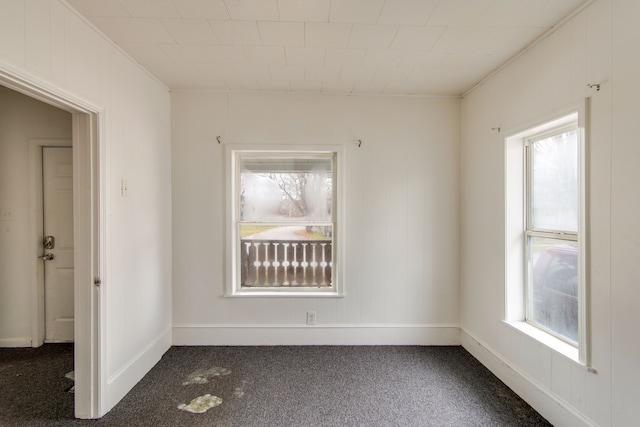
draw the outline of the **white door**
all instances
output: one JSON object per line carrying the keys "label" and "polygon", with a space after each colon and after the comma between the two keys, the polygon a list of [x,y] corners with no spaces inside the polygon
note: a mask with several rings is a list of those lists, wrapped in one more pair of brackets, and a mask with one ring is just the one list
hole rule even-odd
{"label": "white door", "polygon": [[68,147],[43,147],[43,185],[44,229],[43,255],[45,284],[45,342],[66,342],[74,340],[74,289],[73,188],[72,148]]}

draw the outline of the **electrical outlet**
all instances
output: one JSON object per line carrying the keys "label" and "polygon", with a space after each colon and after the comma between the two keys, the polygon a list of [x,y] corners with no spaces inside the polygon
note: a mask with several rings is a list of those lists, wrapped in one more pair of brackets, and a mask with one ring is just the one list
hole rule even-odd
{"label": "electrical outlet", "polygon": [[307,311],[306,315],[307,315],[306,321],[307,325],[315,325],[316,323],[316,312],[314,311]]}

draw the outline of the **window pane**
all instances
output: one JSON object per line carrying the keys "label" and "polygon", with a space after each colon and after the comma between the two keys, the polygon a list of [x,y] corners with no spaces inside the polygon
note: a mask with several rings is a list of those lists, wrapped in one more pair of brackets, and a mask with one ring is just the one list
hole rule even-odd
{"label": "window pane", "polygon": [[578,132],[574,130],[562,134],[536,141],[531,146],[532,163],[531,174],[531,210],[530,215],[531,227],[535,229],[571,231],[577,232],[578,228]]}
{"label": "window pane", "polygon": [[291,158],[269,159],[241,159],[241,172],[240,176],[241,198],[240,220],[258,222],[289,221],[330,221],[332,206],[332,162],[331,158],[319,159],[295,159]]}
{"label": "window pane", "polygon": [[333,230],[331,225],[264,226],[258,225],[240,225],[241,275],[241,287],[330,287],[332,283],[332,240]]}
{"label": "window pane", "polygon": [[534,237],[529,237],[529,259],[531,283],[528,319],[550,330],[574,343],[578,342],[578,246],[577,242],[554,239]]}

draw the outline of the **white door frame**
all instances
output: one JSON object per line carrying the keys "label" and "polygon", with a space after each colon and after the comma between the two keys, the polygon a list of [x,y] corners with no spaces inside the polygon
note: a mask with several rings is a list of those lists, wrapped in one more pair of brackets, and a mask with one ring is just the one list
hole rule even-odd
{"label": "white door frame", "polygon": [[[102,126],[104,112],[102,108],[27,70],[19,68],[0,60],[0,84],[43,102],[72,113],[73,184],[74,240],[74,294],[75,330],[74,361],[76,388],[75,395],[75,417],[80,418],[97,418],[103,415],[102,408],[106,407],[106,362],[104,342],[106,338],[106,299],[102,295],[102,288],[93,284],[96,277],[105,280],[102,266],[106,265],[105,258],[104,220],[105,216],[105,148],[101,143],[104,130]],[[32,338],[38,339],[38,334]]]}

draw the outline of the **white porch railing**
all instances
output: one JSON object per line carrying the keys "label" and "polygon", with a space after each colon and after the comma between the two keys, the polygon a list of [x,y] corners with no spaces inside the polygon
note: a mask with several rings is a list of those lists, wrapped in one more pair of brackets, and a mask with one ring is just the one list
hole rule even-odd
{"label": "white porch railing", "polygon": [[299,287],[330,287],[332,274],[332,240],[253,240],[241,239],[241,287],[280,287],[284,286]]}

